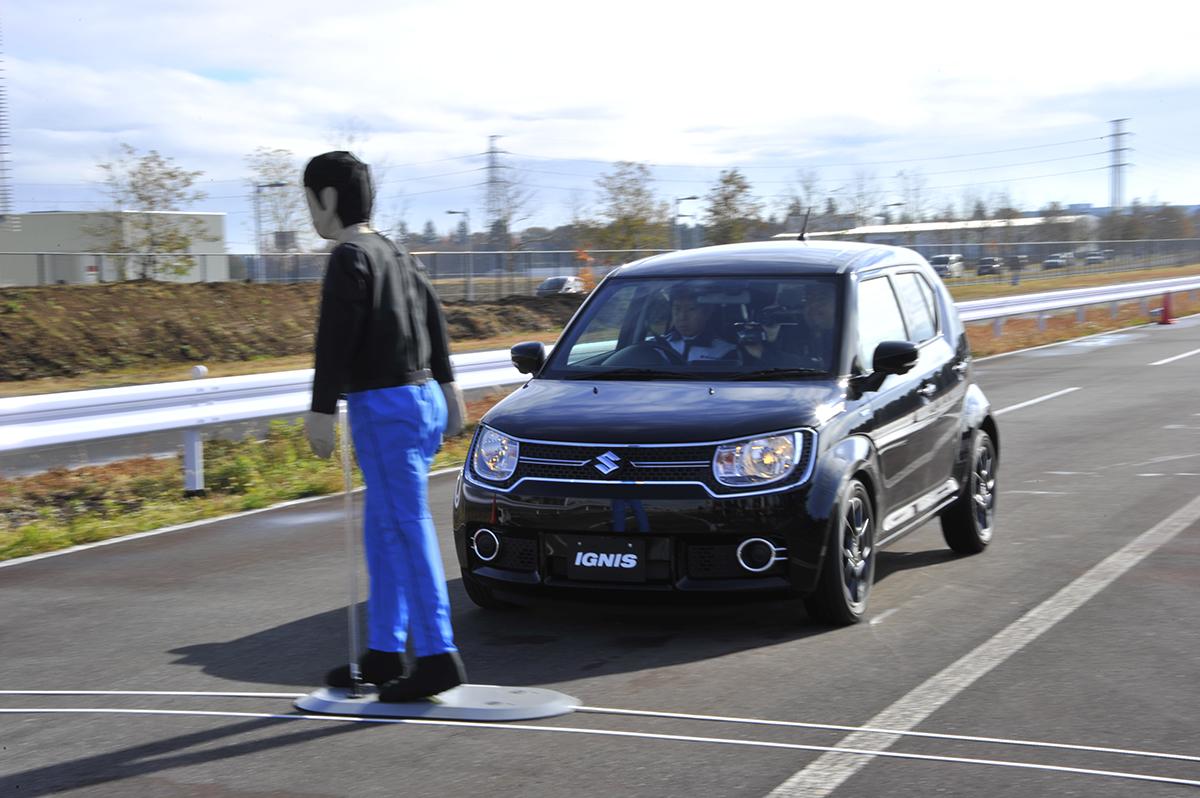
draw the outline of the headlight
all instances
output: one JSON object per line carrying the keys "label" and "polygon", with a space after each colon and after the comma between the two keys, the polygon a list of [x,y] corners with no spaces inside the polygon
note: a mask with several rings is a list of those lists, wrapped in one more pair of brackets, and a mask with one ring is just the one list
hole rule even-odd
{"label": "headlight", "polygon": [[474,472],[479,476],[492,481],[503,481],[511,477],[517,466],[519,455],[519,443],[498,431],[485,427],[480,434],[475,446],[472,460]]}
{"label": "headlight", "polygon": [[728,486],[741,486],[762,484],[779,480],[788,475],[799,461],[800,449],[797,435],[793,433],[772,436],[719,446],[714,457],[713,466],[714,475],[720,484]]}

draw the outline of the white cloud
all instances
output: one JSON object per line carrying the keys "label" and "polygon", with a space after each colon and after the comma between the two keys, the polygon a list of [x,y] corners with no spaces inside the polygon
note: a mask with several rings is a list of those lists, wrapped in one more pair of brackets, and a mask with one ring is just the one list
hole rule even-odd
{"label": "white cloud", "polygon": [[[503,133],[503,145],[514,152],[557,157],[706,165],[714,169],[740,164],[909,159],[1105,135],[1108,119],[1130,113],[1103,98],[1166,93],[1200,99],[1200,61],[1194,57],[1193,25],[1164,23],[1183,14],[1178,4],[1144,3],[1117,23],[1099,7],[1025,2],[998,4],[869,2],[850,5],[785,2],[660,3],[613,0],[597,7],[538,0],[361,3],[345,15],[317,2],[56,2],[53,6],[22,0],[6,5],[7,74],[14,129],[14,167],[19,181],[62,182],[96,179],[95,165],[121,141],[158,150],[218,181],[243,178],[243,155],[258,146],[285,147],[305,156],[331,147],[339,125],[358,118],[367,126],[366,156],[401,163],[480,152],[490,133]],[[1143,105],[1134,129],[1169,128],[1170,109]],[[1174,145],[1195,154],[1195,146],[1181,129]],[[414,184],[411,191],[456,183]]]}

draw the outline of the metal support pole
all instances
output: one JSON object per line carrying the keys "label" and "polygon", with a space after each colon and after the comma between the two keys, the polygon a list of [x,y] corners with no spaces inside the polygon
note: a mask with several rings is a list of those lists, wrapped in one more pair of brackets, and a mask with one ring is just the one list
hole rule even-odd
{"label": "metal support pole", "polygon": [[1046,328],[1047,313],[1039,313],[1037,317],[1037,326],[1039,331],[1044,332]]}
{"label": "metal support pole", "polygon": [[[201,496],[205,494],[203,466],[203,441],[201,431],[195,428],[185,430],[183,435],[184,481],[184,490],[185,496]],[[192,379],[198,379],[206,377],[208,372],[207,368],[201,364],[193,367],[191,373]]]}
{"label": "metal support pole", "polygon": [[1076,321],[1079,325],[1085,323],[1086,319],[1086,307],[1079,307],[1076,311]]}
{"label": "metal support pole", "polygon": [[362,679],[358,663],[359,650],[357,609],[358,599],[358,565],[357,538],[354,520],[353,493],[350,453],[350,439],[348,419],[348,408],[345,400],[339,400],[338,407],[340,449],[344,481],[344,525],[350,599],[348,606],[348,622],[349,666],[351,677],[350,697],[358,697],[362,695],[361,687]]}
{"label": "metal support pole", "polygon": [[1110,305],[1110,316],[1114,319],[1118,317],[1119,313],[1119,302],[1112,302]]}
{"label": "metal support pole", "polygon": [[998,338],[1002,336],[1005,320],[1003,317],[997,317],[993,323],[993,335]]}

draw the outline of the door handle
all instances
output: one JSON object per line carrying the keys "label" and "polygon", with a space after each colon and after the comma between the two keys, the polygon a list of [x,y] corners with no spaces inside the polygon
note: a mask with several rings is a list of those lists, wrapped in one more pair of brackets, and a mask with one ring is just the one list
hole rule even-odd
{"label": "door handle", "polygon": [[932,383],[927,383],[918,389],[916,392],[925,398],[931,398],[937,391],[937,386]]}

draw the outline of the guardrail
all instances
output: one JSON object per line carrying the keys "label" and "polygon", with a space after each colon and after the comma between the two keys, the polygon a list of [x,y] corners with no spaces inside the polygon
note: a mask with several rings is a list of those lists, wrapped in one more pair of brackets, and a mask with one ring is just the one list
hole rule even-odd
{"label": "guardrail", "polygon": [[[309,408],[312,369],[243,376],[197,379],[157,384],[0,399],[0,453],[172,430],[185,430],[185,489],[202,489],[199,429],[248,420],[300,416]],[[1200,277],[1185,277],[1114,286],[1074,289],[956,303],[963,322],[998,321],[1018,316],[1037,315],[1041,318],[1053,311],[1138,300],[1171,293],[1200,290]],[[452,357],[457,379],[464,391],[512,385],[528,379],[513,367],[505,350],[456,355]]]}

